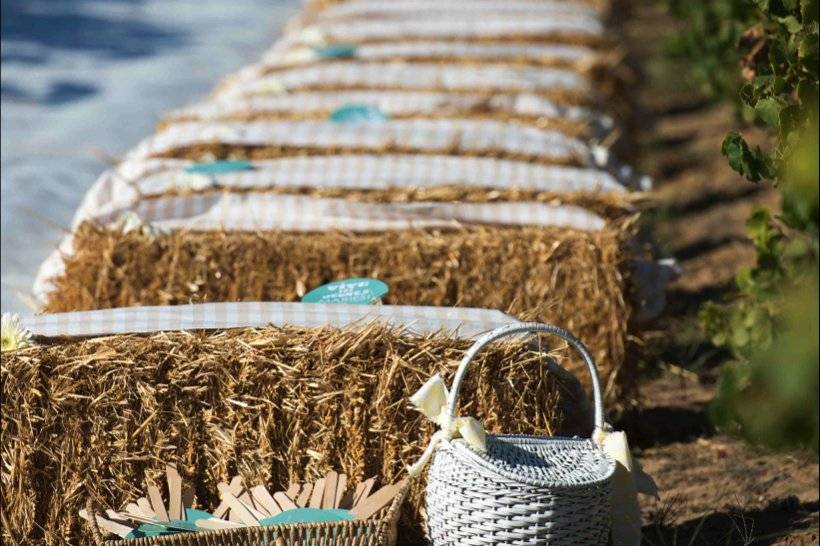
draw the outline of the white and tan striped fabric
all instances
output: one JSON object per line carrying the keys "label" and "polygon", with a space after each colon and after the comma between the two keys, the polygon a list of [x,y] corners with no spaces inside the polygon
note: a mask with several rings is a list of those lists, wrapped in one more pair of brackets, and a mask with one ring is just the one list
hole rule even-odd
{"label": "white and tan striped fabric", "polygon": [[415,120],[396,120],[374,123],[339,123],[320,121],[196,122],[174,124],[143,141],[127,155],[126,159],[146,158],[168,154],[180,148],[213,143],[238,146],[259,147],[270,146],[295,149],[330,150],[384,150],[392,148],[405,153],[479,153],[527,155],[546,162],[571,160],[586,166],[594,165],[593,149],[582,141],[557,131],[490,120],[447,119],[431,120],[419,119]]}
{"label": "white and tan striped fabric", "polygon": [[396,203],[391,204],[358,202],[341,199],[325,199],[296,195],[256,192],[234,193],[227,192],[176,196],[142,200],[126,210],[112,211],[109,216],[95,218],[102,224],[116,222],[125,212],[133,212],[144,222],[162,231],[183,229],[208,231],[221,229],[232,231],[278,230],[296,232],[309,232],[333,230],[363,232],[443,228],[474,224],[557,227],[589,231],[604,229],[605,222],[600,216],[576,206],[526,202],[492,203],[456,203],[434,202]]}
{"label": "white and tan striped fabric", "polygon": [[590,4],[578,2],[553,1],[509,0],[449,0],[445,2],[438,0],[382,0],[362,2],[346,2],[328,6],[317,13],[314,19],[321,21],[348,18],[390,17],[405,18],[409,16],[426,16],[436,18],[445,18],[449,15],[457,15],[494,16],[498,14],[513,15],[550,16],[582,15],[590,17],[598,16],[596,9]]}
{"label": "white and tan striped fabric", "polygon": [[452,116],[486,112],[525,117],[555,119],[587,124],[593,132],[600,134],[612,127],[612,120],[585,107],[558,104],[539,95],[527,94],[491,95],[418,91],[364,91],[311,91],[272,96],[264,95],[253,95],[234,98],[220,98],[201,102],[171,112],[166,121],[182,118],[198,121],[214,121],[241,115],[270,113],[275,114],[298,114],[327,113],[349,105],[366,105],[376,108],[388,117],[405,116]]}
{"label": "white and tan striped fabric", "polygon": [[465,13],[442,18],[433,18],[422,15],[400,19],[390,18],[371,20],[344,20],[330,21],[285,34],[280,43],[288,45],[293,44],[318,45],[315,42],[355,44],[366,42],[423,39],[442,39],[465,40],[469,39],[498,40],[516,37],[545,41],[558,36],[578,36],[596,39],[604,36],[604,28],[599,17],[582,14],[569,14],[558,16],[554,14],[520,14],[510,13],[485,17],[480,14]]}
{"label": "white and tan striped fabric", "polygon": [[235,98],[245,95],[273,95],[299,91],[331,89],[426,90],[463,92],[502,93],[546,93],[552,91],[571,91],[583,97],[592,92],[588,78],[579,72],[567,69],[497,64],[469,65],[414,62],[377,62],[350,60],[344,60],[282,68],[258,79],[240,80],[219,90],[217,96]]}
{"label": "white and tan striped fabric", "polygon": [[175,159],[129,160],[104,173],[86,195],[75,216],[74,227],[86,219],[104,216],[111,211],[130,207],[143,196],[154,196],[171,191],[187,191],[214,188],[236,189],[309,188],[329,188],[359,190],[386,190],[402,188],[431,188],[447,186],[492,189],[515,189],[557,193],[622,194],[628,190],[604,170],[534,164],[521,161],[476,157],[421,155],[390,155],[312,156],[253,161],[249,170],[210,175],[186,173],[185,169],[195,163],[191,160]]}
{"label": "white and tan striped fabric", "polygon": [[[422,41],[388,42],[356,45],[351,58],[363,61],[387,61],[401,59],[411,60],[416,59],[449,61],[453,64],[462,61],[502,62],[507,61],[528,62],[537,65],[560,63],[573,64],[593,58],[597,53],[594,49],[585,46],[561,44],[487,43],[472,43],[468,42],[423,40]],[[285,49],[278,47],[269,51],[260,64],[270,69],[291,65],[322,60],[319,50],[304,45]]]}
{"label": "white and tan striped fabric", "polygon": [[21,318],[21,325],[37,337],[85,337],[132,333],[274,326],[292,326],[310,328],[326,327],[341,328],[377,322],[405,329],[408,333],[423,335],[436,333],[459,337],[473,337],[497,327],[519,321],[500,311],[474,308],[377,305],[319,304],[269,302],[242,302],[238,303],[215,303],[169,306],[136,307],[30,316]]}

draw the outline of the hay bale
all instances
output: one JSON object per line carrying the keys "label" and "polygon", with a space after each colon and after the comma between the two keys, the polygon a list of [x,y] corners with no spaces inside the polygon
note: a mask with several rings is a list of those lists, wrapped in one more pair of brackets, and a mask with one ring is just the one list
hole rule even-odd
{"label": "hay bale", "polygon": [[548,227],[473,227],[450,231],[417,230],[370,233],[304,233],[273,231],[178,231],[156,236],[111,230],[86,222],[73,235],[74,254],[65,257],[65,273],[51,280],[53,287],[45,306],[47,313],[145,305],[173,305],[194,302],[245,301],[297,301],[307,290],[333,280],[352,277],[375,277],[387,282],[391,291],[384,301],[391,304],[477,307],[504,310],[520,318],[554,323],[572,331],[590,347],[597,358],[610,396],[616,396],[635,380],[630,373],[617,373],[624,361],[626,330],[631,311],[628,295],[629,254],[625,249],[631,232],[628,223],[590,232]]}
{"label": "hay bale", "polygon": [[[334,28],[324,28],[327,43],[377,44],[389,41],[420,41],[432,39],[447,41],[469,42],[479,44],[556,44],[587,47],[604,50],[617,44],[616,39],[604,32],[598,33],[588,33],[558,29],[529,29],[531,32],[518,32],[515,27],[521,25],[521,21],[506,21],[506,29],[481,35],[473,32],[440,34],[427,32],[425,26],[419,26],[404,34],[397,33],[394,29],[396,25],[388,21],[379,21],[382,33],[368,32],[371,36],[357,37],[355,28],[353,34],[348,34],[349,28],[343,28],[341,24],[336,24]],[[298,37],[292,37],[290,42],[300,44]],[[287,41],[287,34],[282,41]]]}
{"label": "hay bale", "polygon": [[390,120],[383,123],[350,124],[316,120],[239,122],[213,121],[179,123],[145,139],[125,157],[129,161],[156,158],[208,161],[215,159],[273,159],[277,158],[352,155],[413,155],[423,158],[451,156],[506,159],[553,166],[599,167],[602,159],[595,145],[554,130],[502,121],[460,118],[443,120],[425,119]]}
{"label": "hay bale", "polygon": [[[471,111],[446,111],[434,113],[414,112],[391,114],[389,118],[398,120],[437,119],[461,119],[501,121],[538,127],[542,129],[559,131],[569,136],[579,138],[590,138],[593,134],[589,123],[582,121],[521,114],[499,111],[480,111],[476,109]],[[323,109],[296,111],[292,110],[250,109],[240,111],[231,111],[223,115],[199,116],[194,113],[173,114],[160,121],[155,128],[155,132],[160,132],[175,124],[199,121],[259,122],[264,121],[301,121],[308,120],[325,121],[333,114],[331,110]]]}
{"label": "hay bale", "polygon": [[[531,94],[556,103],[579,105],[590,104],[598,96],[596,82],[587,77],[587,69],[539,68],[512,65],[503,62],[491,63],[436,62],[432,63],[357,59],[338,59],[314,63],[272,67],[270,72],[252,73],[246,72],[233,80],[233,85],[218,85],[213,97],[237,99],[252,96],[275,96],[283,91],[290,95],[308,92],[385,92],[408,91],[430,93],[449,93],[490,95]],[[277,93],[271,93],[271,85],[276,86]]]}
{"label": "hay bale", "polygon": [[399,155],[339,155],[287,158],[252,162],[242,171],[207,177],[189,173],[196,168],[194,160],[174,159],[148,159],[127,161],[104,173],[86,194],[80,209],[75,215],[74,225],[85,219],[98,218],[106,213],[155,198],[164,199],[173,196],[219,192],[264,194],[271,193],[309,196],[315,200],[338,199],[362,202],[399,204],[415,202],[452,203],[540,203],[555,206],[563,204],[578,206],[606,218],[617,218],[633,210],[646,196],[628,189],[642,182],[637,175],[615,174],[600,169],[534,165],[528,163],[480,157]]}
{"label": "hay bale", "polygon": [[514,152],[503,150],[467,150],[460,148],[458,143],[454,143],[447,148],[432,149],[419,152],[417,148],[397,142],[376,146],[303,146],[254,144],[246,145],[229,144],[222,142],[201,142],[188,145],[178,146],[171,150],[158,152],[147,157],[171,159],[189,159],[197,161],[232,159],[258,160],[305,156],[318,156],[354,154],[408,154],[419,153],[425,155],[457,155],[465,157],[488,157],[530,162],[536,164],[579,167],[586,166],[579,158],[571,156],[557,157],[545,157],[541,154]]}
{"label": "hay bale", "polygon": [[[414,338],[377,323],[345,330],[276,328],[124,335],[78,340],[63,340],[2,355],[2,536],[6,544],[90,544],[90,535],[76,513],[88,501],[117,508],[141,495],[146,478],[160,484],[165,462],[176,462],[185,480],[195,486],[199,506],[214,508],[218,483],[239,472],[250,483],[264,483],[270,488],[283,488],[291,481],[315,477],[330,469],[344,471],[355,480],[378,474],[387,481],[402,476],[404,465],[417,459],[435,428],[405,401],[432,373],[440,372],[449,380],[469,342],[440,334]],[[462,413],[481,417],[490,431],[555,434],[564,416],[572,430],[588,429],[588,410],[575,389],[542,366],[544,355],[519,342],[493,345],[477,359],[463,390]],[[423,483],[416,483],[401,520],[400,544],[419,544],[422,526],[419,508],[423,503]]]}
{"label": "hay bale", "polygon": [[613,221],[621,221],[635,215],[635,207],[647,198],[640,194],[624,192],[557,192],[512,188],[487,188],[447,185],[424,187],[397,187],[376,190],[329,187],[259,186],[240,187],[220,184],[213,189],[203,190],[190,190],[186,188],[169,188],[162,192],[140,195],[145,200],[219,192],[242,193],[269,193],[285,195],[301,195],[319,199],[343,199],[356,202],[371,203],[413,203],[418,202],[441,203],[541,203],[558,206],[569,205],[578,207]]}

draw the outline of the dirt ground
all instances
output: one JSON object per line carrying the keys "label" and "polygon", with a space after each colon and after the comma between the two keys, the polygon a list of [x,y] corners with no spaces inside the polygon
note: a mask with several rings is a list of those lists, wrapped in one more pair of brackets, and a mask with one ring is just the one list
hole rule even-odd
{"label": "dirt ground", "polygon": [[656,181],[657,201],[648,222],[660,254],[677,258],[685,273],[668,289],[668,311],[641,336],[655,377],[642,386],[639,409],[625,412],[618,425],[627,431],[643,468],[655,478],[661,491],[661,501],[644,501],[644,543],[654,545],[737,544],[776,545],[818,544],[818,458],[810,453],[774,453],[754,448],[714,430],[705,411],[715,391],[716,365],[724,355],[709,344],[697,326],[696,313],[702,301],[722,296],[732,285],[736,271],[754,264],[754,250],[745,236],[745,219],[757,203],[777,206],[776,193],[744,181],[730,170],[720,152],[720,143],[728,130],[741,128],[732,105],[711,105],[690,90],[692,86],[667,62],[659,61],[661,44],[675,26],[652,2],[641,0],[629,3],[624,30],[636,65],[642,72],[639,88],[640,124],[637,134],[650,136],[638,142],[638,165]]}

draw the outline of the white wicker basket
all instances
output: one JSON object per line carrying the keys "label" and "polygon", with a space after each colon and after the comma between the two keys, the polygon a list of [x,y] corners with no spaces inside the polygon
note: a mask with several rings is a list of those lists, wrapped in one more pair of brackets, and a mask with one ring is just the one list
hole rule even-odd
{"label": "white wicker basket", "polygon": [[[511,435],[488,435],[486,453],[477,452],[462,439],[444,440],[439,445],[429,471],[426,499],[429,538],[434,546],[563,545],[585,545],[606,544],[609,538],[611,482],[616,463],[590,439]],[[540,332],[558,335],[582,354],[592,377],[596,429],[604,426],[601,390],[594,362],[584,345],[568,332],[554,326],[535,323],[523,323],[498,328],[479,338],[460,362],[448,400],[451,420],[455,415],[460,385],[472,358],[486,345],[499,338],[519,333]]]}

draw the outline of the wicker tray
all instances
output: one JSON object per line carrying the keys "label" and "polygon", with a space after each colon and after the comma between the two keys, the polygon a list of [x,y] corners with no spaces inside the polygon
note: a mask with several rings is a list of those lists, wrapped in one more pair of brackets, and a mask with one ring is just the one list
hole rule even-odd
{"label": "wicker tray", "polygon": [[[375,516],[366,520],[362,520],[300,524],[275,525],[260,527],[247,527],[174,534],[158,537],[107,540],[101,529],[95,524],[89,524],[98,546],[183,546],[323,546],[332,544],[334,546],[394,546],[396,542],[399,509],[407,493],[408,488],[404,486],[394,498],[392,503]],[[94,513],[93,509],[89,509],[89,513]]]}

